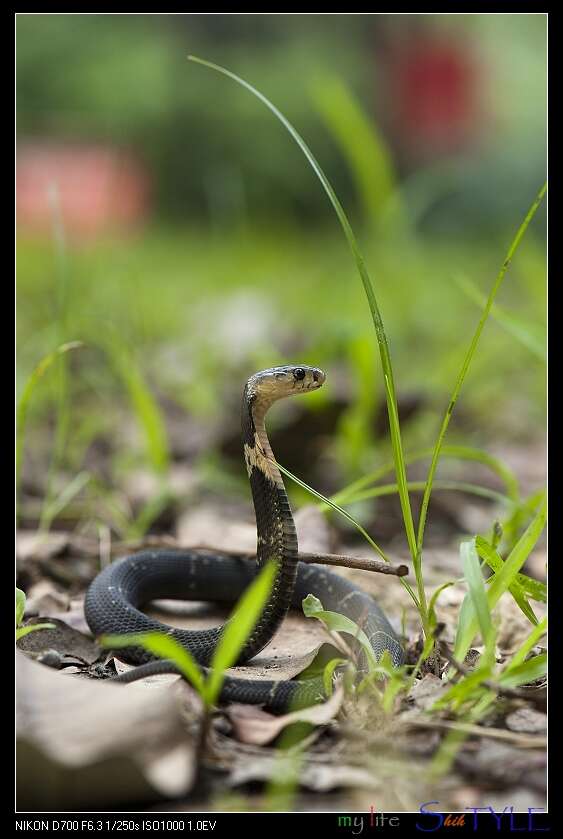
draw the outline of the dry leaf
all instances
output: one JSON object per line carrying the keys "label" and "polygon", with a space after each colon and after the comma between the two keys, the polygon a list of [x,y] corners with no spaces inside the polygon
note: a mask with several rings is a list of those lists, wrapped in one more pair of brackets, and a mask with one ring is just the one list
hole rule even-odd
{"label": "dry leaf", "polygon": [[101,649],[93,640],[70,626],[66,622],[46,616],[27,621],[25,625],[32,625],[36,623],[54,623],[54,629],[42,629],[28,634],[17,641],[17,646],[21,651],[37,653],[47,650],[54,650],[62,655],[73,656],[89,664],[94,662],[101,656]]}
{"label": "dry leaf", "polygon": [[339,711],[343,701],[343,687],[338,685],[331,696],[326,702],[280,716],[275,716],[264,711],[259,707],[235,703],[228,706],[226,712],[233,726],[236,738],[245,744],[264,745],[275,739],[287,725],[298,722],[306,722],[316,725],[322,725],[331,721]]}
{"label": "dry leaf", "polygon": [[23,531],[21,530],[17,532],[16,541],[16,555],[18,560],[24,561],[32,559],[37,561],[48,559],[60,555],[68,545],[69,541],[69,533],[63,533],[51,532],[44,534],[39,534],[36,530],[30,531]]}

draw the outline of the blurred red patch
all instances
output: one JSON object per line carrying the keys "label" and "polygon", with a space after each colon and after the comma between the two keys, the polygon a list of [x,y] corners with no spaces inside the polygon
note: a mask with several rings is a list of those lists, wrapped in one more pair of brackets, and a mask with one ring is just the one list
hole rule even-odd
{"label": "blurred red patch", "polygon": [[92,239],[106,233],[119,234],[140,226],[149,211],[149,178],[144,166],[132,154],[109,146],[95,145],[55,144],[38,142],[24,145],[18,153],[16,183],[18,229],[45,234],[52,232],[54,219],[53,194],[55,190],[66,234],[72,239]]}
{"label": "blurred red patch", "polygon": [[400,146],[414,156],[432,157],[467,149],[472,145],[482,129],[483,113],[481,105],[481,73],[469,44],[452,38],[448,41],[441,35],[416,34],[401,43],[393,43],[387,52],[386,69],[388,103],[393,131]]}

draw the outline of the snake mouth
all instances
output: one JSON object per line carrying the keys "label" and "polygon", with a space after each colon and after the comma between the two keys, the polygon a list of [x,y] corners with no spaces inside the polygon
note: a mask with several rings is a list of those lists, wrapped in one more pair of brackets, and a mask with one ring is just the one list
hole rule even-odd
{"label": "snake mouth", "polygon": [[321,387],[326,380],[326,375],[321,369],[316,369],[313,374],[314,383],[315,383],[317,387]]}

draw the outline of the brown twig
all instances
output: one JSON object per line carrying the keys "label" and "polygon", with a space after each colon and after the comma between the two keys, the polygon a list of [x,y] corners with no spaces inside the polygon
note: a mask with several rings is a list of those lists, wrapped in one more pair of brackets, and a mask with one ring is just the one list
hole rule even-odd
{"label": "brown twig", "polygon": [[299,559],[304,562],[346,567],[402,577],[408,575],[409,571],[408,567],[404,564],[398,565],[394,565],[378,559],[335,554],[299,553]]}
{"label": "brown twig", "polygon": [[[346,555],[323,553],[308,553],[304,552],[298,554],[299,560],[304,562],[352,568],[401,577],[409,574],[408,566],[403,564],[397,565],[391,564],[379,559],[368,557],[357,557]],[[136,542],[124,542],[112,544],[112,553],[120,555],[129,551],[160,547],[190,550],[200,550],[212,553],[215,549],[222,554],[243,557],[254,560],[256,556],[247,552],[248,551],[216,549],[208,545],[180,546],[173,538],[160,537],[147,537]]]}

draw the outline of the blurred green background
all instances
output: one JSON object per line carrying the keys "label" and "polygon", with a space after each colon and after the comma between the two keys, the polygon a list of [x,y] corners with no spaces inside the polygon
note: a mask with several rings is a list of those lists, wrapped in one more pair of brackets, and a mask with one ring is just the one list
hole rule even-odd
{"label": "blurred green background", "polygon": [[[38,362],[63,342],[82,341],[85,346],[60,356],[36,386],[28,406],[22,480],[25,520],[36,521],[34,500],[64,491],[78,473],[101,492],[141,467],[168,478],[174,462],[195,463],[211,484],[228,480],[245,492],[242,459],[229,437],[238,435],[238,402],[244,378],[260,367],[298,361],[320,365],[328,373],[327,387],[298,406],[283,406],[274,419],[280,460],[328,492],[389,458],[382,377],[370,314],[344,238],[319,183],[285,130],[255,98],[225,78],[186,60],[190,52],[228,67],[267,94],[305,138],[336,189],[360,240],[389,336],[407,449],[431,445],[483,303],[513,237],[546,175],[546,19],[544,15],[245,15],[19,14],[17,18],[18,228],[18,385],[20,394]],[[545,209],[541,207],[511,268],[471,369],[449,439],[488,448],[500,441],[525,442],[543,438],[545,399]],[[107,515],[116,530],[125,517]],[[295,435],[284,445],[283,428]]]}

